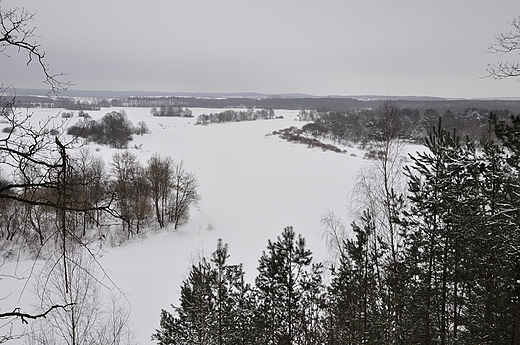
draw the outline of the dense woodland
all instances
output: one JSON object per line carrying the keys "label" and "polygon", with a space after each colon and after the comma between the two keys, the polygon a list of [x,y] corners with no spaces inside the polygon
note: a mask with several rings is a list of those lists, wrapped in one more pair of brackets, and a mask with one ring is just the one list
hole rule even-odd
{"label": "dense woodland", "polygon": [[[489,118],[490,114],[502,120],[509,119],[513,113],[506,109],[490,111],[486,109],[466,108],[456,113],[447,108],[443,114],[434,108],[428,108],[421,112],[417,109],[409,108],[402,108],[399,103],[391,100],[381,102],[387,110],[392,112],[396,120],[400,138],[410,142],[421,143],[428,134],[437,124],[440,117],[444,128],[450,131],[455,129],[461,137],[469,136],[473,138],[479,138],[489,134]],[[314,110],[301,110],[297,116],[300,121],[311,122],[303,126],[302,131],[310,136],[327,138],[340,143],[351,144],[361,144],[365,145],[376,140],[380,140],[384,133],[385,119],[380,107],[373,109],[358,109],[347,111],[331,111],[321,112]]]}
{"label": "dense woodland", "polygon": [[485,344],[519,344],[520,340],[520,216],[520,136],[520,116],[504,120],[491,116],[488,123],[489,135],[481,140],[462,138],[454,131],[445,129],[440,121],[424,142],[428,150],[411,156],[408,164],[402,165],[400,153],[399,124],[391,111],[383,111],[384,131],[374,142],[382,152],[373,158],[373,169],[364,172],[355,191],[360,216],[348,228],[337,215],[329,214],[323,217],[324,232],[333,260],[329,264],[314,262],[303,238],[296,235],[292,227],[287,227],[275,241],[270,241],[260,259],[254,284],[245,283],[241,265],[227,264],[228,248],[221,240],[211,258],[202,258],[194,265],[181,287],[181,303],[161,312],[160,326],[152,337],[160,344]]}

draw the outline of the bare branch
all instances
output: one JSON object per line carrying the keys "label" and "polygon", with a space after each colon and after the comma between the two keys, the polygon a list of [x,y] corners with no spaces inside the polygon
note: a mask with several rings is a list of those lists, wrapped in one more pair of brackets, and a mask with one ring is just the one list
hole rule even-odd
{"label": "bare branch", "polygon": [[[508,23],[512,26],[511,30],[496,36],[496,42],[488,47],[488,53],[494,54],[498,54],[501,56],[515,52],[520,55],[520,17],[514,19]],[[520,63],[516,62],[499,62],[492,64],[488,64],[486,70],[488,74],[483,77],[490,77],[497,80],[500,80],[512,77],[520,77]]]}
{"label": "bare branch", "polygon": [[520,77],[520,64],[516,62],[498,62],[494,64],[488,64],[486,70],[488,74],[484,77],[490,77],[496,80],[500,80],[512,77]]}
{"label": "bare branch", "polygon": [[63,73],[57,74],[53,74],[49,71],[49,67],[44,61],[45,53],[37,43],[33,42],[34,39],[39,37],[35,33],[35,28],[29,24],[34,20],[35,14],[29,12],[24,8],[13,7],[15,8],[4,9],[0,8],[0,53],[9,58],[8,49],[16,49],[18,53],[23,51],[28,54],[27,64],[36,61],[42,69],[45,78],[44,83],[50,87],[52,93],[56,93],[62,90],[66,90],[70,86],[70,82],[62,82],[57,79],[65,75]]}
{"label": "bare branch", "polygon": [[76,303],[68,303],[70,304],[62,305],[54,305],[52,306],[44,312],[40,314],[34,314],[22,313],[19,308],[14,309],[12,312],[0,313],[0,319],[5,318],[20,318],[22,322],[22,323],[27,324],[27,319],[33,319],[33,320],[41,318],[45,318],[49,313],[55,309],[62,308],[60,309],[65,309],[75,304]]}

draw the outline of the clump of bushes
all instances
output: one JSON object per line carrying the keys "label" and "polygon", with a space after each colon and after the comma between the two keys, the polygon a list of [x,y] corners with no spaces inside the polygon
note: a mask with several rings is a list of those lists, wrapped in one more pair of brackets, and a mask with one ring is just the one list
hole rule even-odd
{"label": "clump of bushes", "polygon": [[272,132],[273,135],[277,135],[281,138],[290,142],[294,142],[304,144],[311,148],[320,148],[325,151],[331,151],[339,153],[344,153],[345,151],[331,144],[323,143],[316,139],[305,136],[305,132],[293,126],[282,130]]}
{"label": "clump of bushes", "polygon": [[86,119],[90,119],[92,117],[88,114],[90,113],[85,112],[82,110],[80,110],[78,114],[78,117],[82,117]]}
{"label": "clump of bushes", "polygon": [[[62,118],[66,119],[74,117],[74,111],[69,111],[71,112],[62,112],[61,115]],[[83,118],[88,119],[92,117],[86,112],[82,110],[80,110],[77,116]]]}
{"label": "clump of bushes", "polygon": [[150,112],[153,116],[168,117],[193,117],[192,112],[189,108],[185,108],[173,106],[162,106],[158,109],[155,107],[152,108]]}
{"label": "clump of bushes", "polygon": [[122,110],[120,111],[113,111],[105,114],[99,122],[86,117],[76,124],[68,128],[67,134],[72,135],[77,137],[81,137],[99,144],[108,145],[115,148],[127,148],[128,142],[132,140],[132,134],[137,133],[131,121],[127,119],[126,111]]}

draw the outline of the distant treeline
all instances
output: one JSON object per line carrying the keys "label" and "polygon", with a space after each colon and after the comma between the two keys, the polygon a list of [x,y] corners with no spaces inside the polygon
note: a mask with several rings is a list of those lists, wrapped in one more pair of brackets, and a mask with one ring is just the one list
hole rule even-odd
{"label": "distant treeline", "polygon": [[[265,108],[295,110],[308,109],[322,112],[329,111],[345,111],[357,109],[374,109],[379,107],[383,100],[361,100],[343,97],[317,97],[295,98],[248,98],[244,97],[228,98],[201,98],[179,97],[132,97],[126,99],[112,100],[113,106],[124,107],[157,107],[166,106],[198,108]],[[434,100],[392,100],[399,108],[408,109],[416,109],[423,113],[426,109],[433,109],[442,114],[448,110],[458,114],[468,108],[485,109],[499,109],[508,110],[514,113],[520,113],[520,100],[452,100],[436,99]]]}
{"label": "distant treeline", "polygon": [[[70,110],[96,110],[107,107],[154,107],[159,109],[163,107],[192,108],[265,108],[296,110],[304,109],[315,110],[322,112],[331,111],[345,111],[357,109],[374,109],[379,107],[382,101],[377,99],[363,100],[345,97],[277,97],[265,98],[243,97],[215,98],[181,97],[174,96],[166,97],[132,97],[95,100],[88,102],[75,100],[71,98],[65,98],[53,99],[49,97],[17,96],[17,103],[18,107],[49,107],[62,108]],[[394,103],[399,107],[405,109],[416,109],[423,113],[426,109],[435,109],[438,113],[443,114],[448,110],[458,114],[468,108],[485,109],[498,109],[507,110],[513,113],[520,113],[520,100],[475,100],[417,99],[415,100],[395,100]]]}
{"label": "distant treeline", "polygon": [[302,109],[311,109],[332,110],[362,108],[374,106],[379,102],[368,101],[370,102],[356,100],[351,98],[244,98],[240,97],[234,98],[198,98],[176,97],[135,97],[121,100],[119,106],[132,107],[150,107],[171,106],[186,107],[209,108],[261,108],[284,109],[291,109],[295,110]]}
{"label": "distant treeline", "polygon": [[415,108],[399,107],[397,102],[391,104],[391,109],[382,107],[371,109],[340,111],[331,111],[321,112],[313,110],[308,111],[304,110],[299,112],[298,119],[302,121],[310,121],[302,129],[305,134],[314,137],[319,137],[331,139],[337,142],[356,143],[366,144],[379,139],[388,124],[386,112],[391,111],[392,123],[399,138],[413,142],[422,142],[428,134],[441,120],[444,128],[452,131],[454,130],[461,136],[470,136],[476,138],[486,136],[489,130],[489,124],[488,120],[491,112],[500,119],[509,119],[513,113],[508,110],[490,110],[479,108],[468,108],[457,112],[447,109],[442,113],[437,109],[429,108],[422,110]]}

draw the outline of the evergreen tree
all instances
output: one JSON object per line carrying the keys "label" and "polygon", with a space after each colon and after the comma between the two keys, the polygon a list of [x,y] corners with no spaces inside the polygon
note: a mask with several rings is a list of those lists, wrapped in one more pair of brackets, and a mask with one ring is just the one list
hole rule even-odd
{"label": "evergreen tree", "polygon": [[218,345],[247,344],[254,344],[250,331],[252,320],[250,309],[252,306],[248,297],[250,290],[249,286],[244,283],[244,273],[241,265],[230,265],[226,262],[229,256],[227,244],[223,244],[220,238],[217,244],[217,249],[212,255],[211,260],[214,280],[213,283],[213,290],[215,294],[215,307],[216,337]]}
{"label": "evergreen tree", "polygon": [[482,153],[479,157],[478,168],[481,199],[481,226],[475,236],[477,240],[473,242],[475,255],[478,259],[476,263],[477,280],[479,284],[474,289],[474,311],[477,321],[469,325],[472,333],[485,339],[489,343],[505,343],[513,341],[514,344],[520,344],[520,257],[517,252],[520,247],[520,187],[519,183],[520,145],[520,116],[512,116],[510,122],[496,120],[496,116],[490,115],[491,138],[497,137],[497,140],[489,139],[482,142]]}
{"label": "evergreen tree", "polygon": [[377,331],[378,307],[382,304],[378,301],[377,280],[377,272],[374,257],[375,252],[371,251],[369,240],[375,230],[375,225],[370,213],[366,211],[361,219],[362,227],[353,222],[352,229],[356,238],[346,240],[344,244],[344,254],[341,258],[339,267],[333,270],[333,278],[329,291],[328,309],[329,313],[328,344],[360,344],[373,343],[378,340],[379,331]]}
{"label": "evergreen tree", "polygon": [[303,292],[300,304],[303,313],[301,316],[301,329],[296,336],[295,343],[300,344],[316,344],[325,343],[326,339],[326,289],[324,284],[322,275],[323,267],[323,263],[313,263],[309,270],[304,271],[302,279],[302,288]]}
{"label": "evergreen tree", "polygon": [[463,271],[467,271],[468,257],[465,238],[470,234],[469,220],[474,213],[472,197],[475,197],[474,184],[467,171],[475,154],[473,146],[469,144],[464,148],[458,136],[443,129],[439,121],[439,125],[424,142],[429,150],[412,158],[413,164],[407,168],[411,205],[408,221],[411,227],[408,231],[410,249],[408,258],[414,276],[413,287],[418,292],[411,301],[410,318],[417,321],[410,340],[431,344],[438,338],[442,345],[456,340],[457,336],[460,294],[460,281]]}
{"label": "evergreen tree", "polygon": [[160,345],[175,344],[195,344],[199,345],[210,344],[225,345],[242,344],[254,344],[254,335],[251,331],[252,319],[251,312],[255,306],[251,302],[251,294],[249,286],[244,283],[244,273],[241,265],[227,265],[228,247],[219,238],[216,251],[211,255],[210,261],[203,258],[191,268],[188,278],[181,285],[180,307],[173,306],[174,314],[162,309],[161,314],[160,328],[152,336]]}
{"label": "evergreen tree", "polygon": [[214,273],[211,269],[209,262],[204,258],[198,263],[193,265],[188,277],[183,283],[181,289],[180,306],[176,307],[172,305],[175,313],[173,314],[165,310],[161,311],[160,329],[155,332],[151,339],[158,340],[158,344],[162,345],[173,344],[192,344],[203,345],[216,343],[214,326],[215,324],[215,314],[216,310],[214,293],[212,289],[212,283],[215,279]]}
{"label": "evergreen tree", "polygon": [[491,140],[483,140],[481,152],[477,151],[471,140],[467,139],[465,144],[453,133],[448,133],[439,126],[426,141],[428,152],[419,154],[412,158],[413,164],[407,171],[409,182],[411,208],[409,213],[407,235],[408,252],[407,259],[411,289],[418,292],[410,298],[407,317],[412,327],[408,341],[427,344],[476,343],[496,344],[509,343],[517,336],[518,318],[518,291],[514,291],[518,284],[518,223],[518,171],[513,165],[515,160],[508,158],[506,152],[500,144]]}
{"label": "evergreen tree", "polygon": [[314,279],[322,273],[316,266],[314,271],[310,271],[313,253],[305,248],[305,240],[300,236],[296,236],[291,226],[285,228],[281,236],[274,242],[268,241],[268,251],[263,253],[259,261],[259,274],[256,279],[256,284],[258,297],[257,320],[262,335],[261,344],[302,344],[306,341],[300,337],[305,331],[306,326],[303,321],[308,311],[304,303],[306,294],[313,285],[308,283],[310,274]]}

